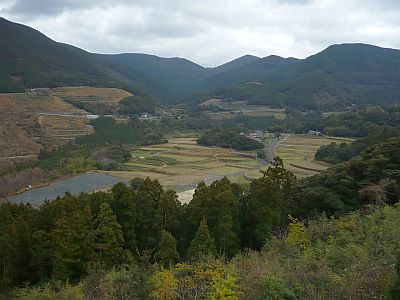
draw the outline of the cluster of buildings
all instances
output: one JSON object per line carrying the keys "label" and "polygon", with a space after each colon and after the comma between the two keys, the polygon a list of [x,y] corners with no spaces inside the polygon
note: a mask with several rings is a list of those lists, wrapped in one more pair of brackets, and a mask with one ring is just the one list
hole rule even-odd
{"label": "cluster of buildings", "polygon": [[262,141],[264,137],[264,132],[260,130],[254,130],[256,131],[251,131],[248,135],[248,137],[252,139],[257,141],[262,142]]}
{"label": "cluster of buildings", "polygon": [[309,130],[308,133],[308,135],[312,135],[319,136],[321,135],[321,132],[316,130]]}

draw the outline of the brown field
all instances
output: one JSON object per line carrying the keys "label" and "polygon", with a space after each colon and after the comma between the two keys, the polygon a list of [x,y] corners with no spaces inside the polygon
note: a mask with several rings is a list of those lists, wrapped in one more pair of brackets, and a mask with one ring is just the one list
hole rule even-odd
{"label": "brown field", "polygon": [[117,114],[118,110],[118,103],[123,99],[127,97],[132,95],[132,94],[123,90],[114,88],[104,88],[82,87],[75,87],[71,88],[57,88],[52,90],[53,95],[59,97],[63,100],[79,107],[83,107],[84,109],[89,111],[94,114],[103,115],[113,115]]}
{"label": "brown field", "polygon": [[276,154],[283,159],[286,168],[292,171],[299,177],[303,177],[313,175],[328,168],[330,165],[326,163],[315,160],[314,156],[316,152],[321,146],[329,144],[336,140],[347,141],[339,138],[332,139],[332,138],[314,136],[304,135],[291,135],[281,142],[277,148]]}
{"label": "brown field", "polygon": [[212,105],[220,105],[224,103],[225,102],[221,99],[220,99],[212,98],[214,99],[210,99],[205,101],[200,104],[200,106],[205,107]]}
{"label": "brown field", "polygon": [[132,179],[136,177],[148,177],[158,179],[162,185],[169,187],[174,187],[193,184],[195,185],[200,181],[206,180],[210,181],[227,176],[236,181],[246,181],[242,175],[249,170],[257,170],[261,167],[260,163],[251,158],[239,156],[231,151],[233,150],[214,147],[208,147],[197,145],[195,138],[181,137],[170,138],[167,144],[144,147],[132,152],[132,159],[125,167],[130,171],[111,172],[107,172],[111,175],[116,176],[122,179]]}
{"label": "brown field", "polygon": [[127,97],[133,95],[126,91],[120,89],[112,88],[105,88],[83,87],[70,87],[68,88],[56,88],[52,90],[53,95],[64,98],[77,98],[88,101],[95,100],[99,101],[113,104],[118,103],[123,99]]}
{"label": "brown field", "polygon": [[253,117],[261,117],[272,116],[276,118],[281,120],[286,118],[286,114],[285,114],[284,110],[276,109],[272,109],[268,107],[260,107],[256,106],[256,107],[247,106],[245,109],[236,111],[211,112],[207,113],[213,120],[221,120],[232,119],[240,115],[248,116]]}
{"label": "brown field", "polygon": [[[55,147],[76,138],[76,137],[92,133],[93,129],[87,126],[89,121],[81,116],[86,115],[90,112],[78,108],[64,100],[72,99],[85,102],[101,103],[105,105],[114,105],[131,94],[123,90],[111,88],[74,87],[73,88],[57,88],[36,94],[33,92],[5,94],[0,94],[0,158],[4,157],[37,154],[42,146],[49,147]],[[64,116],[46,115],[46,113],[58,113],[67,114]]]}
{"label": "brown field", "polygon": [[75,107],[72,105],[55,96],[41,95],[33,95],[26,93],[17,93],[15,94],[0,94],[0,113],[5,112],[13,112],[32,113],[55,112],[65,112],[77,114],[88,114],[85,111]]}
{"label": "brown field", "polygon": [[275,109],[268,106],[258,105],[248,105],[246,101],[225,101],[221,99],[210,99],[203,102],[199,105],[205,108],[209,106],[215,106],[217,105],[225,111],[217,112],[205,112],[214,120],[220,120],[231,119],[237,117],[238,115],[242,115],[256,117],[273,116],[278,119],[282,119],[286,118],[285,109]]}

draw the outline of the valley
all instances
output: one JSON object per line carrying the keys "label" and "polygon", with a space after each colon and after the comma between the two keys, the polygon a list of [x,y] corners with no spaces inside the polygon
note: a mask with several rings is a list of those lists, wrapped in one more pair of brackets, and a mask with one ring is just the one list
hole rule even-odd
{"label": "valley", "polygon": [[[358,2],[353,15],[341,12],[323,26],[318,25],[339,6],[333,1],[260,1],[250,4],[234,0],[224,3],[172,3],[115,1],[90,3],[86,1],[36,1],[30,4],[15,0],[0,5],[1,13],[9,14],[88,47],[97,53],[53,40],[33,28],[0,18],[0,299],[21,300],[115,300],[130,299],[163,300],[391,299],[400,299],[400,50],[359,43],[324,44],[339,40],[348,20],[362,21],[343,36],[347,42],[356,32],[360,39],[370,35],[390,46],[388,20],[374,20]],[[178,55],[189,55],[213,67],[203,66],[182,57],[162,57],[150,54],[122,52],[131,50]],[[270,55],[271,48],[281,53],[307,53],[300,58]],[[259,55],[245,55],[219,65],[214,62],[249,53],[243,49],[254,51]],[[75,34],[57,30],[67,25]],[[383,5],[373,8],[383,15]],[[285,20],[287,26],[273,26]],[[312,16],[323,7],[316,20]],[[329,29],[336,22],[344,23]]]}
{"label": "valley", "polygon": [[[266,171],[269,166],[268,162],[262,158],[257,160],[255,151],[243,151],[239,152],[232,149],[202,146],[197,144],[196,137],[177,137],[169,138],[167,143],[153,146],[140,147],[131,152],[131,159],[125,163],[122,171],[113,171],[95,170],[95,173],[89,172],[84,176],[77,176],[50,183],[48,187],[39,187],[16,196],[7,197],[9,202],[30,202],[35,206],[39,205],[45,199],[54,199],[58,196],[62,196],[67,192],[74,194],[110,189],[112,185],[119,181],[128,182],[136,178],[149,178],[158,180],[163,187],[172,189],[176,191],[179,199],[182,203],[189,203],[199,182],[204,182],[209,185],[215,181],[227,177],[232,183],[247,184],[263,175],[260,171]],[[279,139],[265,138],[266,151],[270,151],[283,159],[285,167],[300,178],[314,175],[328,168],[331,164],[315,161],[314,155],[320,146],[330,144],[334,139],[307,135],[286,135]],[[101,174],[108,175],[103,178]]]}

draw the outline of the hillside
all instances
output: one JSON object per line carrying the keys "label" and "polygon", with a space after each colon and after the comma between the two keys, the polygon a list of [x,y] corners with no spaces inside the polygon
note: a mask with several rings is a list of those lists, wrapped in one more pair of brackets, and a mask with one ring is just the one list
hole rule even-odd
{"label": "hillside", "polygon": [[235,64],[236,68],[222,68],[226,65],[219,67],[227,70],[210,77],[205,84],[205,88],[227,87],[241,83],[250,84],[248,83],[258,84],[266,79],[272,73],[297,63],[300,60],[293,58],[283,58],[279,56],[272,55],[267,57],[252,59],[248,62],[244,64]]}
{"label": "hillside", "polygon": [[99,67],[91,63],[75,53],[66,45],[55,42],[39,32],[26,26],[10,22],[0,17],[0,92],[9,92],[22,91],[26,88],[39,87],[71,86],[88,85],[115,85],[116,81],[103,72]]}
{"label": "hillside", "polygon": [[208,76],[207,69],[186,59],[180,58],[164,58],[152,55],[133,53],[127,53],[114,55],[100,54],[96,54],[94,59],[99,64],[104,66],[110,75],[117,77],[119,80],[129,84],[133,81],[147,94],[162,103],[178,102],[182,97],[190,94],[200,86]]}
{"label": "hillside", "polygon": [[[302,109],[339,110],[353,104],[375,104],[394,103],[400,101],[400,50],[387,49],[369,45],[359,44],[343,44],[330,46],[325,50],[304,60],[300,60],[287,67],[277,69],[269,73],[261,73],[250,72],[248,77],[240,83],[226,88],[221,88],[215,92],[213,96],[230,99],[243,100],[245,99],[255,104],[284,105]],[[247,84],[251,80],[258,80],[259,84]]]}
{"label": "hillside", "polygon": [[260,58],[255,56],[249,55],[245,55],[243,56],[238,58],[214,68],[212,68],[212,70],[214,74],[221,73],[234,70],[239,68],[247,64],[251,63],[260,59]]}
{"label": "hillside", "polygon": [[247,55],[215,68],[206,68],[182,58],[163,58],[152,55],[132,53],[118,54],[94,54],[72,46],[55,42],[36,30],[0,18],[0,92],[14,92],[34,87],[79,86],[119,87],[139,95],[147,94],[155,101],[162,104],[188,103],[193,104],[212,98],[248,101],[249,104],[256,104],[317,110],[340,110],[353,104],[381,104],[398,102],[400,98],[400,51],[362,44],[351,44],[333,45],[319,53],[302,60],[291,58],[284,58],[274,55],[262,58]]}

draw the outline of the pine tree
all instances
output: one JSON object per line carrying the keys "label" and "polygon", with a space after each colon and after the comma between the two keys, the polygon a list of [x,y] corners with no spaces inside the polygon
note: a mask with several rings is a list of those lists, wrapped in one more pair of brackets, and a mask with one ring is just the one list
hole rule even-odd
{"label": "pine tree", "polygon": [[176,261],[179,259],[179,253],[177,252],[176,245],[176,240],[173,235],[165,230],[161,230],[161,237],[160,242],[158,247],[158,251],[155,255],[155,259],[162,265],[167,268],[170,268],[174,266]]}
{"label": "pine tree", "polygon": [[120,263],[124,260],[124,253],[122,247],[124,242],[121,227],[121,225],[117,223],[116,217],[108,203],[104,203],[100,205],[100,210],[95,220],[95,233],[94,248],[97,255],[97,260],[103,263],[108,268]]}
{"label": "pine tree", "polygon": [[191,241],[190,246],[188,250],[188,257],[194,259],[200,259],[215,256],[216,253],[214,239],[212,238],[208,228],[207,222],[205,218],[203,218],[196,233],[195,238]]}

